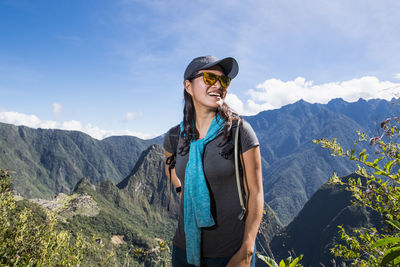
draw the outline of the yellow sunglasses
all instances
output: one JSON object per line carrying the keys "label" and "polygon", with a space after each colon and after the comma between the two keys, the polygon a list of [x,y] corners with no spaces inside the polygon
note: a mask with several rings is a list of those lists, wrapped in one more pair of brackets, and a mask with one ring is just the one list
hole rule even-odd
{"label": "yellow sunglasses", "polygon": [[229,87],[231,79],[228,77],[224,75],[222,75],[220,76],[210,72],[203,72],[195,75],[189,79],[190,81],[201,76],[203,76],[203,81],[204,79],[205,84],[210,85],[210,86],[213,85],[219,80],[222,87],[226,89],[227,88]]}

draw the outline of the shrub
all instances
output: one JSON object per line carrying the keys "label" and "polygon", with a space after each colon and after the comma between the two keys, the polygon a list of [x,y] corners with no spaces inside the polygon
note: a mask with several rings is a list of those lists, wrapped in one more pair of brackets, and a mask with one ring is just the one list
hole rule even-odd
{"label": "shrub", "polygon": [[[379,136],[373,137],[368,139],[364,133],[358,132],[359,138],[355,143],[353,149],[344,151],[336,139],[331,140],[323,139],[313,141],[322,145],[322,147],[330,150],[333,156],[339,156],[357,162],[358,168],[356,173],[365,178],[350,179],[346,182],[335,175],[329,181],[335,184],[345,185],[347,190],[351,191],[356,200],[354,202],[355,205],[362,205],[372,209],[380,213],[386,225],[384,229],[367,228],[357,229],[351,234],[346,233],[343,227],[340,227],[341,238],[345,241],[344,245],[340,244],[336,245],[331,251],[334,255],[349,261],[352,266],[398,266],[400,262],[400,167],[400,143],[398,142],[400,135],[400,125],[399,120],[396,116],[393,121],[389,118],[384,121],[380,124],[381,132]],[[357,148],[361,143],[366,143],[374,149],[374,154],[378,157],[373,160],[368,160],[369,156],[366,149],[362,149],[358,154]]]}
{"label": "shrub", "polygon": [[[18,208],[11,187],[11,179],[8,171],[0,169],[0,226],[0,265],[11,266],[69,266],[92,265],[88,261],[92,259],[99,250],[102,247],[94,241],[87,238],[80,234],[74,236],[67,231],[58,230],[58,223],[55,215],[47,212],[45,218],[38,216],[30,209],[26,207],[21,209]],[[101,263],[105,263],[110,256],[101,261]]]}

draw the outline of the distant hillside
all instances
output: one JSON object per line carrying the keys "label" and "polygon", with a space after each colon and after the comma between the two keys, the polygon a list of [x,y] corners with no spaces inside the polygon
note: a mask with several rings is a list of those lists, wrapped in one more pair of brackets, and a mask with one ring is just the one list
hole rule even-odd
{"label": "distant hillside", "polygon": [[[176,194],[172,193],[170,201],[172,209],[168,212],[167,207],[169,196],[166,175],[160,169],[163,164],[163,148],[156,144],[143,151],[134,170],[124,181],[128,183],[126,187],[119,189],[113,182],[108,180],[92,185],[89,180],[83,177],[77,184],[71,196],[60,194],[52,201],[35,199],[31,201],[57,212],[62,219],[64,228],[74,232],[82,231],[89,235],[97,235],[105,245],[107,250],[113,249],[117,254],[116,263],[118,267],[130,262],[146,266],[160,266],[156,263],[157,258],[162,256],[170,260],[169,252],[164,252],[164,256],[157,250],[159,239],[165,240],[169,246],[176,228],[178,200]],[[134,251],[139,249],[145,254],[134,255]],[[152,171],[155,175],[149,175]]]}
{"label": "distant hillside", "polygon": [[283,228],[283,226],[275,212],[270,208],[268,204],[264,204],[264,212],[257,239],[256,238],[257,251],[264,255],[270,255],[270,251],[269,244],[277,233],[279,233]]}
{"label": "distant hillside", "polygon": [[345,148],[350,149],[357,138],[356,130],[360,130],[372,136],[377,136],[377,125],[389,116],[400,114],[400,107],[395,100],[390,101],[380,100],[372,100],[366,101],[361,99],[353,103],[346,102],[341,99],[335,99],[326,104],[310,104],[302,100],[275,110],[264,111],[256,115],[244,118],[253,126],[261,145],[261,153],[263,160],[263,179],[265,200],[277,214],[283,224],[287,224],[292,220],[315,191],[336,171],[341,177],[352,173],[356,167],[351,162],[330,156],[329,152],[312,143],[313,139],[325,137],[330,139],[336,137],[338,141]]}
{"label": "distant hillside", "polygon": [[109,179],[115,182],[119,182],[129,174],[142,151],[155,142],[160,143],[160,138],[151,140],[142,140],[132,136],[110,137],[100,141],[92,138],[88,135],[81,132],[46,129],[37,129],[0,123],[0,167],[13,171],[14,186],[18,193],[29,198],[37,197],[50,198],[59,192],[70,193],[77,182],[83,177],[88,177],[91,183],[95,183]]}
{"label": "distant hillside", "polygon": [[[380,215],[374,211],[368,210],[364,207],[351,206],[351,192],[345,190],[344,186],[324,184],[320,189],[316,191],[300,212],[290,224],[270,242],[271,249],[276,259],[284,259],[288,257],[289,253],[297,255],[304,254],[302,262],[305,266],[333,266],[331,261],[334,257],[330,254],[329,249],[333,247],[335,242],[341,241],[337,226],[343,225],[347,232],[352,229],[362,227],[370,227],[374,226],[378,229],[382,228]],[[340,259],[336,259],[336,263],[340,264]],[[344,178],[347,179],[354,175]]]}
{"label": "distant hillside", "polygon": [[143,152],[132,171],[124,180],[116,186],[128,196],[133,199],[139,204],[145,200],[139,197],[144,197],[146,202],[154,206],[161,206],[164,210],[170,207],[170,214],[177,218],[179,205],[174,192],[170,192],[174,190],[172,185],[169,184],[164,169],[165,164],[164,157],[164,151],[162,147],[158,145],[153,145]]}
{"label": "distant hillside", "polygon": [[[337,137],[340,144],[349,149],[357,138],[356,130],[360,130],[372,135],[377,135],[377,125],[387,117],[399,114],[400,108],[395,99],[390,102],[383,100],[361,100],[350,104],[340,99],[335,99],[326,104],[310,104],[302,100],[275,110],[264,111],[254,116],[244,117],[254,129],[259,139],[262,158],[264,192],[266,201],[276,213],[282,223],[286,225],[293,219],[316,190],[335,172],[342,176],[352,173],[356,167],[351,162],[331,157],[329,152],[312,143],[312,139]],[[148,141],[129,136],[120,136],[110,137],[100,141],[80,132],[72,131],[33,129],[26,127],[0,123],[0,166],[15,171],[15,188],[22,196],[31,197],[51,198],[59,192],[70,193],[74,186],[83,177],[87,177],[92,184],[110,179],[116,185],[130,175],[138,161],[140,154],[153,144],[162,144],[162,136]],[[163,168],[157,168],[151,172],[147,170],[149,176],[160,176]],[[127,185],[121,182],[120,187]],[[150,188],[156,188],[155,184]]]}

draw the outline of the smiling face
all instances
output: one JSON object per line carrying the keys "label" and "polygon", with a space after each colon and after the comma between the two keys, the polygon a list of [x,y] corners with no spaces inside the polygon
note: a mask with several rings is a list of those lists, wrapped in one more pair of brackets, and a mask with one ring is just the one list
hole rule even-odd
{"label": "smiling face", "polygon": [[[227,89],[222,87],[219,81],[212,85],[208,85],[204,83],[203,76],[201,76],[194,79],[190,82],[189,80],[185,80],[184,85],[186,90],[192,97],[193,103],[197,112],[200,109],[215,109],[222,105],[227,93]],[[217,65],[209,69],[204,70],[200,70],[199,73],[204,72],[209,72],[213,73],[217,75],[224,75],[222,68]]]}

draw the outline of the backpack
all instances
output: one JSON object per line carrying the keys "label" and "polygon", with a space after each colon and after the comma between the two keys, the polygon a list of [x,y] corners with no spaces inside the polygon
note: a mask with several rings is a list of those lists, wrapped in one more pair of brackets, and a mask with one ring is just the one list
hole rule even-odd
{"label": "backpack", "polygon": [[[246,212],[246,208],[244,204],[243,196],[242,192],[239,167],[241,168],[239,160],[239,135],[240,131],[239,131],[241,120],[240,116],[237,122],[237,124],[235,135],[234,144],[234,154],[235,170],[236,182],[238,191],[239,199],[242,210],[238,217],[239,221],[243,219]],[[171,177],[171,171],[175,168],[177,151],[180,133],[180,126],[179,124],[170,130],[170,141],[172,148],[174,152],[171,156],[166,159],[166,164],[168,165],[169,175]],[[170,177],[169,182],[170,186],[170,200],[172,196],[172,181]],[[168,212],[169,208],[170,203],[168,203]]]}

